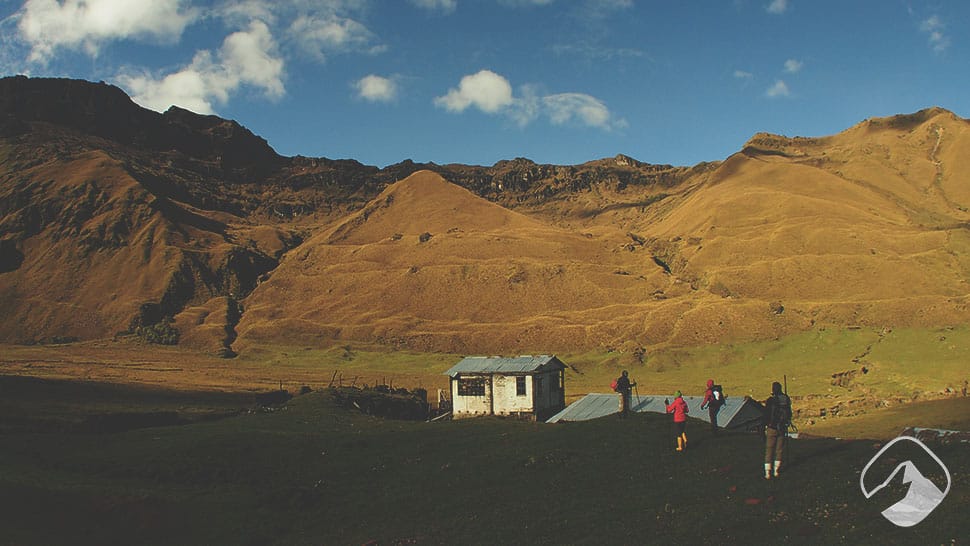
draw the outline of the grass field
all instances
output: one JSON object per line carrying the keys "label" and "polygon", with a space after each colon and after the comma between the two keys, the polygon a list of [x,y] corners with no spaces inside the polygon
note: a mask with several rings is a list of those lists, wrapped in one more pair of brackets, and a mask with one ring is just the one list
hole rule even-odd
{"label": "grass field", "polygon": [[[723,385],[728,396],[750,396],[761,401],[769,395],[771,382],[787,377],[788,392],[794,397],[800,430],[835,436],[889,438],[907,426],[950,426],[961,423],[970,430],[970,415],[959,420],[946,405],[928,406],[914,413],[910,402],[956,397],[970,374],[970,326],[933,329],[818,329],[772,341],[700,346],[649,353],[641,364],[629,354],[617,352],[557,353],[569,366],[566,375],[567,403],[591,392],[608,392],[610,381],[626,368],[642,394],[669,394],[678,389],[687,394],[702,395],[708,377]],[[5,346],[0,354],[0,374],[56,379],[75,379],[116,384],[153,386],[180,391],[247,394],[283,388],[295,393],[303,384],[318,388],[330,385],[390,384],[409,388],[423,387],[433,396],[438,388],[448,391],[448,378],[442,374],[463,355],[396,351],[374,344],[348,343],[298,347],[265,345],[253,347],[235,359],[227,360],[171,348],[104,341],[58,346]],[[833,385],[833,374],[852,372],[851,381]]]}
{"label": "grass field", "polygon": [[[970,449],[965,445],[933,445],[956,481],[944,503],[924,522],[911,530],[895,527],[880,516],[885,501],[867,502],[859,490],[859,472],[879,447],[874,441],[792,440],[791,460],[781,479],[767,482],[760,478],[763,448],[757,435],[723,433],[715,439],[701,423],[689,424],[690,447],[686,453],[674,452],[667,419],[659,415],[637,415],[626,421],[610,418],[590,422],[550,425],[495,419],[429,423],[384,420],[340,408],[326,389],[294,398],[283,410],[243,413],[226,419],[104,433],[67,429],[56,432],[5,431],[0,438],[0,526],[5,544],[592,544],[661,543],[712,538],[727,544],[777,542],[875,544],[955,544],[964,538],[965,508],[970,500]],[[58,390],[82,406],[100,400],[112,405],[146,398],[152,410],[172,404],[232,407],[233,399],[193,396],[181,399],[163,391],[133,393],[47,380],[12,385],[8,377],[0,385],[36,394]],[[9,402],[0,420],[30,410],[23,398]]]}
{"label": "grass field", "polygon": [[[722,543],[757,543],[946,544],[961,542],[970,492],[970,449],[966,444],[932,445],[955,479],[944,505],[913,530],[894,527],[878,513],[892,502],[864,500],[858,475],[882,442],[909,426],[970,430],[970,399],[944,392],[961,387],[967,368],[970,328],[936,330],[818,330],[771,342],[686,348],[648,354],[644,364],[616,351],[558,355],[570,366],[565,387],[571,400],[587,392],[604,392],[621,369],[629,369],[641,393],[700,393],[707,377],[715,377],[731,395],[764,398],[771,381],[787,375],[789,389],[802,409],[842,407],[841,416],[798,421],[801,432],[857,440],[803,439],[791,441],[792,460],[782,480],[760,480],[762,448],[758,435],[724,434],[715,440],[701,422],[691,423],[689,452],[674,453],[667,419],[659,415],[548,425],[496,419],[428,423],[385,420],[338,407],[327,386],[391,384],[408,387],[447,388],[443,374],[461,355],[410,353],[364,344],[312,347],[259,346],[231,361],[168,348],[103,341],[59,346],[4,346],[0,364],[0,544],[517,544],[622,544],[716,539]],[[315,389],[277,410],[254,410],[257,394],[281,387],[295,394],[305,384]],[[832,385],[832,373],[868,368],[843,385]]]}

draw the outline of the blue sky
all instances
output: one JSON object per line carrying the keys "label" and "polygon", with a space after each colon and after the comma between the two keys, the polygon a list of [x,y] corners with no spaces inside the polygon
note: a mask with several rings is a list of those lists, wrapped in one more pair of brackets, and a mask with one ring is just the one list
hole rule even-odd
{"label": "blue sky", "polygon": [[280,154],[353,159],[381,167],[404,160],[490,165],[499,160],[526,157],[540,163],[574,164],[622,153],[650,163],[684,165],[727,158],[757,131],[795,136],[819,136],[836,133],[864,119],[940,106],[970,117],[970,3],[963,0],[914,1],[736,0],[685,2],[618,0],[301,0],[210,2],[194,0],[0,0],[0,73],[102,80],[120,86],[142,105],[162,112],[171,104],[236,120],[267,140]]}

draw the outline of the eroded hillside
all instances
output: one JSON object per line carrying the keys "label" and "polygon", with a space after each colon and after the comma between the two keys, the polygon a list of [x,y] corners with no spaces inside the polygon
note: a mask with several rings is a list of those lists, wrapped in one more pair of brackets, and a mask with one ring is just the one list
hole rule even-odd
{"label": "eroded hillside", "polygon": [[488,167],[402,163],[379,169],[348,160],[278,156],[266,142],[234,122],[177,109],[159,115],[136,106],[118,88],[75,80],[0,79],[0,305],[0,340],[18,342],[59,338],[94,338],[161,324],[178,331],[180,344],[226,355],[255,343],[337,339],[375,341],[403,347],[460,352],[521,352],[592,348],[622,349],[770,338],[822,324],[892,326],[966,323],[970,267],[970,135],[968,122],[940,109],[864,122],[837,135],[810,139],[758,134],[726,161],[689,168],[645,164],[623,155],[575,166],[539,165],[521,158]]}

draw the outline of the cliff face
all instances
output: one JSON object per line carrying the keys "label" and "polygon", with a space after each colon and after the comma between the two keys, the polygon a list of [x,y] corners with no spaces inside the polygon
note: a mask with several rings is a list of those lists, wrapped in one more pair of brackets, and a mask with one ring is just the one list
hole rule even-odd
{"label": "cliff face", "polygon": [[646,164],[622,155],[572,166],[542,165],[520,157],[490,166],[419,164],[407,161],[381,169],[351,160],[279,156],[266,142],[235,122],[173,108],[161,115],[138,107],[117,87],[80,81],[0,78],[0,307],[0,341],[103,337],[122,332],[178,330],[182,344],[230,355],[232,342],[323,335],[443,350],[545,350],[567,345],[581,347],[701,343],[768,337],[809,327],[815,321],[843,324],[948,324],[970,319],[966,303],[970,215],[970,132],[967,121],[939,109],[865,122],[834,136],[806,140],[759,133],[727,161],[690,167]]}

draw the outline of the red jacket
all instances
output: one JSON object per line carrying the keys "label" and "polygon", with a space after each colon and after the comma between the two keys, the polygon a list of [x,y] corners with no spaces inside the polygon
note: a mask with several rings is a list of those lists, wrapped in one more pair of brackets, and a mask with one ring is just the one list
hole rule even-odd
{"label": "red jacket", "polygon": [[708,388],[705,392],[704,398],[700,407],[703,410],[709,404],[714,401],[713,388]]}
{"label": "red jacket", "polygon": [[700,407],[702,410],[710,403],[714,400],[713,389],[714,384],[713,380],[708,380],[704,398]]}
{"label": "red jacket", "polygon": [[666,413],[674,413],[674,422],[684,422],[687,418],[687,413],[689,413],[689,409],[687,404],[682,397],[677,397],[672,403],[666,406]]}

